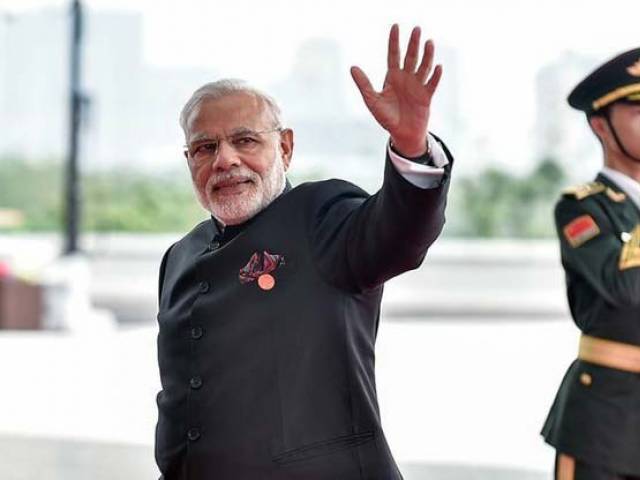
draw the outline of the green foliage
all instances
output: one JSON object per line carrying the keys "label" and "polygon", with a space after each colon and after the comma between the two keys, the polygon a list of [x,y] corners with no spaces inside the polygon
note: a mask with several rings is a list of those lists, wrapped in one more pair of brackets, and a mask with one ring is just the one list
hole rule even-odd
{"label": "green foliage", "polygon": [[451,186],[451,205],[448,216],[453,222],[447,233],[451,235],[479,237],[545,237],[554,235],[554,230],[552,210],[565,180],[565,175],[558,163],[550,157],[540,162],[530,174],[524,177],[517,177],[492,167],[473,177],[466,177]]}
{"label": "green foliage", "polygon": [[[448,211],[447,236],[510,237],[537,237],[554,235],[552,208],[564,183],[564,174],[556,162],[546,158],[527,177],[516,177],[491,167],[474,177],[468,177],[455,181],[451,188]],[[209,215],[197,203],[187,171],[171,175],[151,176],[139,172],[114,169],[106,172],[85,174],[82,179],[83,231],[135,231],[144,232],[187,231]],[[31,163],[19,158],[0,158],[0,208],[13,208],[22,211],[26,222],[19,230],[61,230],[63,219],[63,171],[61,163],[52,161]],[[294,185],[309,180],[309,175],[318,178],[312,173],[290,179]]]}
{"label": "green foliage", "polygon": [[207,213],[198,205],[189,180],[185,175],[174,175],[170,177],[151,177],[135,172],[111,172],[87,175],[84,180],[85,211],[83,216],[85,231],[139,231],[143,232],[186,231],[207,217]]}
{"label": "green foliage", "polygon": [[55,230],[61,225],[62,199],[62,171],[59,165],[52,161],[37,163],[30,163],[19,157],[0,158],[0,208],[16,209],[22,212],[25,218],[25,223],[22,228],[26,230]]}
{"label": "green foliage", "polygon": [[[82,214],[84,231],[140,231],[144,232],[187,231],[208,215],[197,203],[188,176],[183,174],[153,177],[132,171],[113,170],[108,172],[85,174],[82,179]],[[63,204],[64,196],[63,183],[64,173],[61,163],[52,161],[29,163],[19,158],[1,158],[0,163],[0,207],[20,210],[25,218],[25,223],[19,230],[35,231],[42,230],[61,230],[64,216]]]}

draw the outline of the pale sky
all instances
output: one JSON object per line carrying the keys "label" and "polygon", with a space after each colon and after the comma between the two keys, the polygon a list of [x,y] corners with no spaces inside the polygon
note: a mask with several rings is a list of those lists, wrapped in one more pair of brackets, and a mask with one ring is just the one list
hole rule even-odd
{"label": "pale sky", "polygon": [[[387,35],[390,23],[399,22],[401,29],[401,37],[404,41],[413,25],[421,25],[424,34],[434,38],[437,48],[440,44],[456,49],[460,57],[460,97],[468,130],[475,135],[489,137],[493,147],[499,150],[499,159],[524,158],[522,148],[533,134],[535,103],[532,95],[534,74],[543,65],[553,61],[568,50],[594,55],[603,60],[640,44],[640,2],[629,0],[555,0],[520,1],[486,0],[481,2],[406,0],[373,0],[366,2],[351,2],[344,0],[283,0],[231,2],[216,2],[200,0],[165,1],[151,0],[85,0],[84,5],[95,9],[138,11],[143,17],[145,60],[151,65],[182,66],[210,64],[214,56],[216,68],[226,76],[245,78],[260,86],[266,86],[285,77],[290,70],[294,55],[301,42],[312,37],[332,37],[340,46],[343,53],[345,82],[351,82],[348,69],[353,63],[361,66],[371,77],[375,86],[380,86],[384,73]],[[46,5],[65,5],[71,2],[55,0],[0,0],[0,12],[20,11]],[[354,86],[349,91],[349,103],[357,113],[367,114]],[[443,82],[447,82],[447,67],[445,63]]]}

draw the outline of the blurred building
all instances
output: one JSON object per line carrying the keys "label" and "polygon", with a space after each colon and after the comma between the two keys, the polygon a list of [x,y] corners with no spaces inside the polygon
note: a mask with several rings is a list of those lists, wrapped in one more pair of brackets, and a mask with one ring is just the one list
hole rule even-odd
{"label": "blurred building", "polygon": [[[8,14],[0,12],[0,59],[6,58],[7,54],[8,29],[12,19],[12,17]],[[0,61],[0,112],[5,112],[6,97],[5,93],[6,89],[5,85],[6,79],[6,62]],[[7,123],[7,116],[3,114],[0,114],[0,131],[5,131]]]}
{"label": "blurred building", "polygon": [[0,120],[2,128],[0,139],[0,151],[14,153],[30,157],[60,156],[65,149],[65,144],[67,95],[67,20],[61,11],[45,10],[34,14],[5,16],[0,25],[0,76]]}
{"label": "blurred building", "polygon": [[434,96],[432,106],[432,116],[430,120],[430,128],[433,132],[442,136],[451,148],[461,145],[469,135],[468,128],[463,118],[461,94],[462,86],[460,56],[456,49],[445,45],[438,45],[435,62],[443,65],[444,73],[442,79]]}
{"label": "blurred building", "polygon": [[[195,88],[218,77],[214,66],[188,67],[153,67],[145,62],[143,47],[143,18],[141,13],[97,11],[85,8],[83,89],[86,95],[81,152],[83,169],[99,169],[126,166],[150,171],[165,170],[182,162],[181,147],[184,142],[177,118],[181,108]],[[281,104],[287,124],[296,130],[296,156],[303,161],[293,163],[301,176],[338,176],[363,183],[367,188],[375,188],[382,176],[382,169],[370,167],[374,161],[378,165],[387,135],[362,109],[357,115],[347,105],[347,89],[355,89],[343,60],[340,45],[332,39],[318,38],[301,43],[290,72],[283,81],[268,88]],[[12,153],[37,161],[48,158],[63,159],[67,152],[70,12],[65,8],[49,8],[14,15],[0,22],[0,123],[3,133],[0,137],[0,155]],[[460,109],[457,54],[452,48],[438,48],[438,61],[447,66],[446,81],[441,84],[434,100],[432,127],[454,146],[463,134]]]}
{"label": "blurred building", "polygon": [[[355,181],[371,191],[380,184],[383,172],[381,168],[372,168],[372,164],[379,166],[387,136],[369,115],[355,114],[347,105],[347,90],[355,88],[342,55],[340,45],[330,38],[314,38],[302,43],[295,57],[291,72],[285,80],[273,86],[272,90],[282,107],[286,122],[296,130],[296,156],[303,160],[292,167],[303,176],[315,175],[340,177]],[[435,97],[433,111],[437,112],[431,122],[450,144],[462,133],[459,100],[457,57],[454,49],[439,48],[438,61],[447,64],[447,81],[441,84]]]}
{"label": "blurred building", "polygon": [[[126,12],[104,12],[85,9],[83,89],[87,99],[83,126],[82,157],[84,168],[96,169],[120,166],[148,169],[163,168],[181,160],[182,137],[178,125],[178,112],[195,87],[213,78],[213,68],[185,68],[163,69],[146,65],[143,56],[143,24],[141,14]],[[49,158],[64,159],[67,150],[69,79],[68,71],[70,16],[68,9],[48,8],[4,18],[0,23],[0,125],[3,133],[0,137],[0,153],[18,155],[36,161]]]}
{"label": "blurred building", "polygon": [[581,181],[591,178],[601,165],[601,150],[585,119],[585,115],[569,107],[566,100],[569,93],[580,81],[598,65],[600,59],[574,52],[565,52],[554,61],[541,68],[536,77],[536,103],[535,142],[533,142],[537,159],[552,158],[559,162],[573,181]]}

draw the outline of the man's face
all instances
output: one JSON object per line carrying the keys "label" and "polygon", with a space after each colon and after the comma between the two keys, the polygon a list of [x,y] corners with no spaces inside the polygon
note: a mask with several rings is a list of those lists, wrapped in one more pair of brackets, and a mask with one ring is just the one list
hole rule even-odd
{"label": "man's face", "polygon": [[635,158],[640,158],[640,103],[616,103],[611,107],[610,116],[610,120],[626,150]]}
{"label": "man's face", "polygon": [[[640,103],[630,103],[618,102],[610,106],[609,115],[609,119],[624,147],[630,155],[636,158],[640,158]],[[616,162],[630,165],[639,163],[638,162],[624,154],[620,148],[604,116],[593,116],[590,121],[591,127],[601,140],[610,160]]]}
{"label": "man's face", "polygon": [[291,130],[275,131],[275,121],[263,100],[249,93],[236,93],[217,99],[204,99],[192,112],[187,122],[187,159],[193,183],[200,203],[225,225],[235,225],[245,222],[271,203],[283,190],[285,179],[284,175],[289,166],[293,144]]}

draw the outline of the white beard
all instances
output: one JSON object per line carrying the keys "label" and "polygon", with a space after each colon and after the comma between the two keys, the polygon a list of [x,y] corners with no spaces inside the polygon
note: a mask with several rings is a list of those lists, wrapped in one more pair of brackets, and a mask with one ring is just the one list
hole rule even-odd
{"label": "white beard", "polygon": [[[284,164],[277,148],[274,160],[268,170],[261,176],[257,173],[244,166],[237,167],[228,172],[210,176],[205,187],[205,198],[198,192],[198,198],[201,204],[219,221],[225,225],[234,225],[243,223],[254,216],[266,207],[283,192],[286,180]],[[213,187],[216,183],[230,179],[251,180],[247,192],[229,197],[223,200],[216,199]]]}

